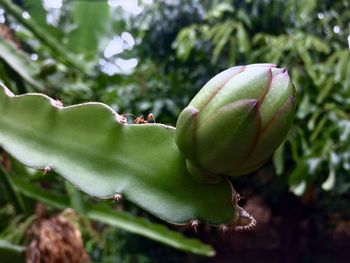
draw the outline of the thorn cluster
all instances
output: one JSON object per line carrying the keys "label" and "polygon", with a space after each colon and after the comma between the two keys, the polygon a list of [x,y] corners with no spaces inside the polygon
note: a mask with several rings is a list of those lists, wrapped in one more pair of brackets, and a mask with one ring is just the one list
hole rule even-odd
{"label": "thorn cluster", "polygon": [[123,198],[123,196],[119,193],[118,193],[113,196],[113,200],[119,203]]}
{"label": "thorn cluster", "polygon": [[43,169],[43,175],[44,175],[51,171],[52,170],[51,167],[47,166]]}
{"label": "thorn cluster", "polygon": [[191,227],[195,230],[193,231],[198,232],[197,229],[198,231],[199,221],[197,220],[192,220],[191,223]]}

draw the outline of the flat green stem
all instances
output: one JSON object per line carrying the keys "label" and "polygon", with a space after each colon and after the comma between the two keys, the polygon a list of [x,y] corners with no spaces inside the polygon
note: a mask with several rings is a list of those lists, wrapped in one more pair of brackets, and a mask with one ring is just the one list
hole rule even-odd
{"label": "flat green stem", "polygon": [[66,107],[62,106],[54,100],[40,94],[30,94],[15,96],[4,86],[0,91],[0,145],[15,158],[27,166],[39,169],[52,169],[65,178],[81,190],[93,196],[101,198],[112,198],[120,195],[165,221],[177,224],[189,224],[194,220],[218,226],[229,223],[236,215],[236,209],[232,203],[232,186],[228,180],[223,180],[216,184],[202,184],[190,176],[186,168],[186,162],[175,143],[175,128],[160,124],[129,125],[123,122],[122,117],[106,105],[99,103],[89,103]]}

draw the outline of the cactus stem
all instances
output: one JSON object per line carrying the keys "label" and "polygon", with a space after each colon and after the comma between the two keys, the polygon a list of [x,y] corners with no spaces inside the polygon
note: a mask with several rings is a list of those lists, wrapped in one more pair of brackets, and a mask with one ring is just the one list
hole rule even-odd
{"label": "cactus stem", "polygon": [[113,200],[119,203],[123,198],[123,196],[119,193],[115,193],[117,194],[113,195]]}
{"label": "cactus stem", "polygon": [[196,230],[198,230],[199,222],[198,220],[191,220],[191,226],[197,234],[198,231]]}
{"label": "cactus stem", "polygon": [[52,170],[51,167],[47,166],[43,169],[43,175],[45,175]]}

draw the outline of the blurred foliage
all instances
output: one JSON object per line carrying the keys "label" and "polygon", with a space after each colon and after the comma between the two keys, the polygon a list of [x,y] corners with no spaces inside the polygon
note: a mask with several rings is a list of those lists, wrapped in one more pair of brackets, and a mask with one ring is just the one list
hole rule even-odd
{"label": "blurred foliage", "polygon": [[[350,2],[346,0],[271,0],[259,1],[245,0],[207,1],[191,0],[155,1],[150,6],[139,0],[143,11],[136,16],[118,7],[108,6],[107,1],[63,1],[63,6],[59,9],[43,7],[41,1],[32,0],[12,1],[20,4],[18,10],[26,10],[32,18],[27,19],[9,5],[10,0],[0,0],[0,5],[5,11],[5,23],[0,26],[0,80],[17,93],[42,92],[62,100],[65,105],[94,100],[105,102],[121,113],[131,113],[137,115],[153,112],[157,122],[174,124],[179,113],[201,87],[215,74],[234,65],[269,62],[288,69],[298,93],[298,104],[294,125],[287,140],[276,152],[271,161],[257,173],[257,177],[248,176],[232,180],[235,186],[263,196],[269,204],[281,211],[280,196],[290,191],[299,196],[301,204],[314,207],[306,217],[322,220],[333,213],[339,218],[350,219],[350,115]],[[104,51],[112,37],[119,36],[124,32],[130,32],[135,40],[135,46],[110,56],[104,56]],[[138,65],[130,72],[123,72],[119,68],[116,75],[105,70],[106,65],[115,66],[118,58],[123,59],[138,58]],[[114,241],[107,238],[105,249],[90,249],[96,253],[105,253],[112,258],[121,256],[119,246],[112,249]],[[16,212],[4,210],[12,199],[8,196],[0,196],[1,212],[8,217],[14,216]],[[49,189],[59,191],[66,188],[55,176],[49,176]],[[146,262],[150,259],[125,259],[121,262]],[[129,210],[141,214],[138,210],[127,204]],[[7,193],[6,184],[0,184],[0,189]],[[50,23],[46,22],[49,15],[54,18]],[[109,234],[114,238],[113,229],[109,229]],[[121,243],[126,242],[121,234]],[[1,229],[5,227],[1,221]]]}

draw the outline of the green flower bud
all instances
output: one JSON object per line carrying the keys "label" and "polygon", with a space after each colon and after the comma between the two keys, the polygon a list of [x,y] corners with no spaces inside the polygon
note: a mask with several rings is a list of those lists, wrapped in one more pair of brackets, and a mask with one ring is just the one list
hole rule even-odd
{"label": "green flower bud", "polygon": [[188,171],[194,176],[206,181],[214,181],[222,175],[243,175],[254,171],[264,164],[269,158],[273,152],[284,140],[291,126],[295,109],[295,90],[286,69],[277,68],[271,64],[253,64],[253,65],[233,67],[217,75],[206,84],[181,113],[178,119],[176,127],[176,143],[179,149],[186,158]]}

